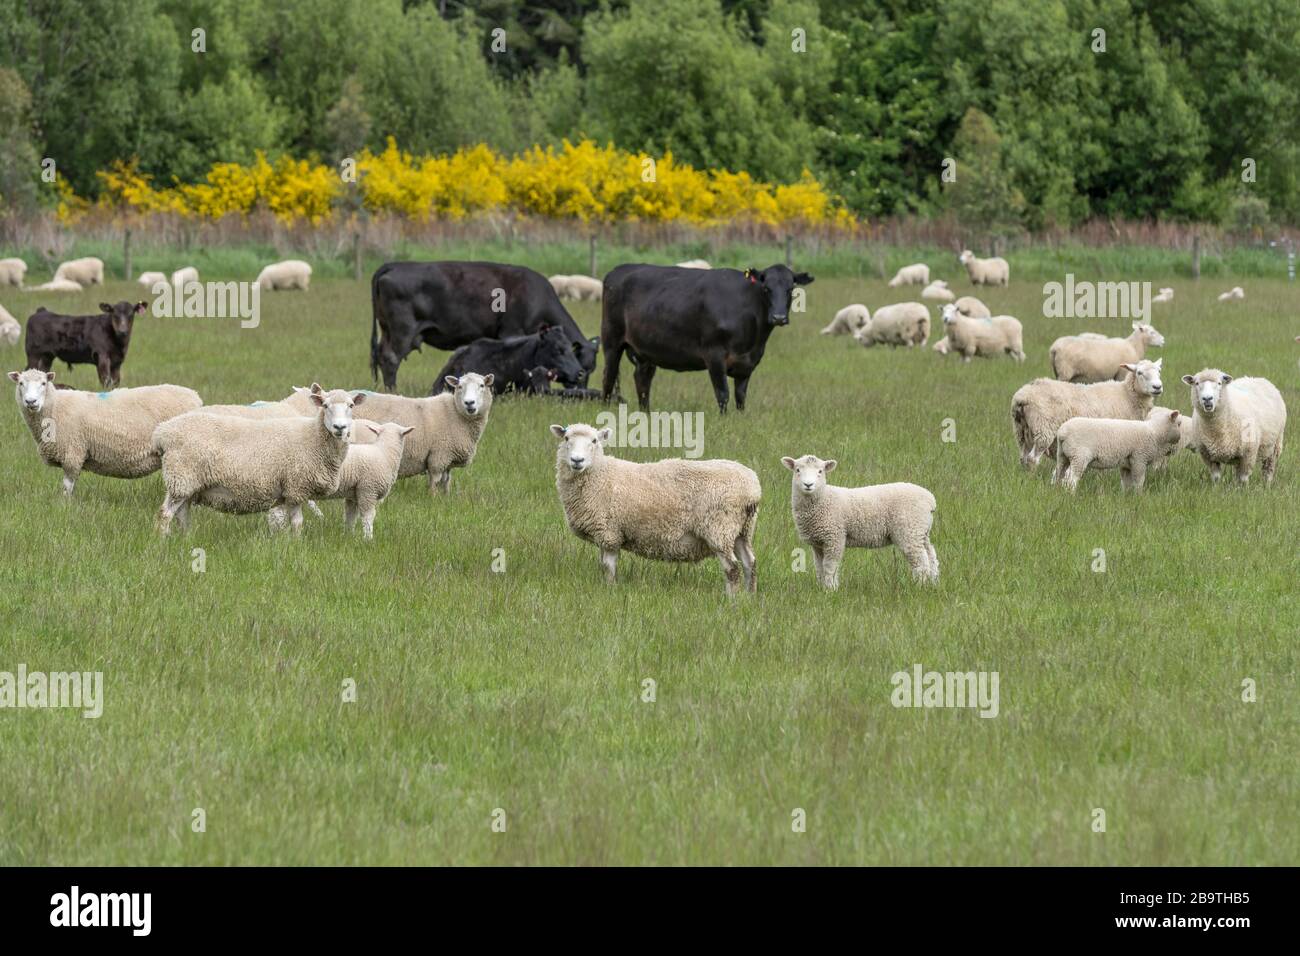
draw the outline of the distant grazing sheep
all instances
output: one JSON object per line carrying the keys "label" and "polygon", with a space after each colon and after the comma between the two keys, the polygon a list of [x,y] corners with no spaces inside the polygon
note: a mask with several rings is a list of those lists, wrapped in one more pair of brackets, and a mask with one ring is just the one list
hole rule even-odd
{"label": "distant grazing sheep", "polygon": [[1233,287],[1232,289],[1217,296],[1219,302],[1243,300],[1246,296],[1242,287]]}
{"label": "distant grazing sheep", "polygon": [[882,307],[873,313],[870,322],[855,333],[855,339],[866,348],[878,343],[894,346],[925,346],[930,333],[930,317],[928,307],[919,302],[905,302]]}
{"label": "distant grazing sheep", "polygon": [[1174,289],[1166,287],[1159,290],[1157,295],[1152,298],[1152,303],[1167,303],[1172,301],[1174,297]]}
{"label": "distant grazing sheep", "polygon": [[138,278],[137,282],[147,288],[151,288],[156,284],[160,282],[165,283],[168,281],[167,277],[164,273],[156,271],[145,271]]}
{"label": "distant grazing sheep", "polygon": [[678,268],[703,269],[712,269],[711,265],[706,260],[700,259],[691,259],[676,264]]}
{"label": "distant grazing sheep", "polygon": [[834,317],[831,323],[821,330],[820,335],[853,335],[870,322],[870,313],[866,306],[861,304],[851,304],[839,310]]}
{"label": "distant grazing sheep", "polygon": [[991,310],[978,298],[971,296],[963,296],[956,299],[953,303],[959,312],[970,317],[983,318],[992,317]]}
{"label": "distant grazing sheep", "polygon": [[182,291],[186,290],[190,284],[199,282],[199,272],[194,266],[187,266],[173,272],[171,279],[171,283],[177,290]]}
{"label": "distant grazing sheep", "polygon": [[955,294],[947,287],[947,283],[942,280],[936,280],[925,287],[921,294],[922,299],[946,302],[952,302],[955,298]]}
{"label": "distant grazing sheep", "polygon": [[78,283],[82,287],[97,284],[102,284],[104,280],[104,264],[101,259],[94,257],[86,257],[67,261],[58,266],[53,277],[54,281],[67,280]]}
{"label": "distant grazing sheep", "polygon": [[21,335],[21,326],[17,321],[4,307],[0,305],[0,341],[7,345],[12,346],[17,344]]}
{"label": "distant grazing sheep", "polygon": [[942,306],[942,319],[951,351],[962,356],[965,362],[970,362],[975,355],[984,356],[1009,355],[1019,363],[1025,360],[1022,323],[1013,317],[1005,315],[985,318],[965,317],[952,303]]}
{"label": "distant grazing sheep", "polygon": [[25,261],[19,258],[0,259],[0,285],[11,285],[19,287],[23,286],[27,267]]}
{"label": "distant grazing sheep", "polygon": [[1146,322],[1133,322],[1131,334],[1125,338],[1101,336],[1095,333],[1061,337],[1054,341],[1049,351],[1051,366],[1057,380],[1084,383],[1090,383],[1122,378],[1127,374],[1121,368],[1126,363],[1133,363],[1145,358],[1147,347],[1164,347],[1165,337]]}
{"label": "distant grazing sheep", "polygon": [[929,276],[930,272],[928,264],[918,263],[900,268],[888,283],[890,288],[916,284],[924,285],[928,284],[930,280]]}
{"label": "distant grazing sheep", "polygon": [[310,264],[301,260],[285,260],[266,266],[259,274],[255,283],[264,291],[274,291],[298,289],[308,291],[312,270]]}
{"label": "distant grazing sheep", "polygon": [[25,287],[24,292],[43,292],[76,293],[83,291],[83,287],[77,282],[70,279],[56,278],[35,287]]}
{"label": "distant grazing sheep", "polygon": [[1009,282],[1009,265],[1005,259],[998,257],[982,259],[976,257],[968,248],[959,255],[959,262],[965,266],[972,284],[981,285],[994,285],[1007,286]]}

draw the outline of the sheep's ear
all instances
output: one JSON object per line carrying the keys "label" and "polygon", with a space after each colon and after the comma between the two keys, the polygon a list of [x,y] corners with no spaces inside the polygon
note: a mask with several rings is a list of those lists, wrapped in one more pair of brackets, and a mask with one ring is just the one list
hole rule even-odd
{"label": "sheep's ear", "polygon": [[319,393],[312,393],[310,397],[313,403],[318,406],[324,406],[325,402],[324,397]]}
{"label": "sheep's ear", "polygon": [[608,427],[598,430],[597,435],[598,441],[602,444],[608,443],[612,437],[612,429]]}
{"label": "sheep's ear", "polygon": [[1161,369],[1163,362],[1163,358],[1160,358],[1153,363],[1157,369]]}
{"label": "sheep's ear", "polygon": [[1190,386],[1195,385],[1195,378],[1189,374],[1185,374],[1182,378],[1183,383]]}
{"label": "sheep's ear", "polygon": [[375,427],[375,426],[367,424],[366,427],[377,436],[379,436],[382,434],[381,429]]}
{"label": "sheep's ear", "polygon": [[444,379],[445,384],[453,389],[457,388],[459,384],[459,379],[453,375],[447,375]]}
{"label": "sheep's ear", "polygon": [[494,384],[495,377],[494,373],[488,373],[484,378],[483,384],[488,387],[490,387]]}
{"label": "sheep's ear", "polygon": [[567,429],[563,426],[556,424],[552,424],[550,427],[550,431],[558,438],[562,440],[565,438]]}
{"label": "sheep's ear", "polygon": [[319,383],[313,382],[309,388],[309,392],[315,394],[323,394],[323,390]]}
{"label": "sheep's ear", "polygon": [[352,401],[353,407],[361,404],[366,400],[366,396],[364,392],[359,392],[352,395]]}
{"label": "sheep's ear", "polygon": [[832,459],[824,462],[824,471],[828,473],[834,470],[837,466],[838,462]]}
{"label": "sheep's ear", "polygon": [[1123,363],[1120,367],[1130,372],[1135,372],[1136,368],[1134,364],[1130,363]]}
{"label": "sheep's ear", "polygon": [[400,436],[405,437],[414,430],[415,426],[402,426],[399,432]]}
{"label": "sheep's ear", "polygon": [[806,272],[801,272],[794,275],[794,281],[796,285],[807,285],[814,282],[814,277]]}
{"label": "sheep's ear", "polygon": [[795,461],[792,457],[786,456],[781,458],[782,464],[788,469],[792,471],[795,469]]}
{"label": "sheep's ear", "polygon": [[1180,418],[1180,412],[1177,410],[1173,410],[1170,415],[1170,421],[1175,422]]}
{"label": "sheep's ear", "polygon": [[14,371],[9,371],[8,376],[13,382],[18,382],[21,376],[20,372]]}
{"label": "sheep's ear", "polygon": [[1221,377],[1221,382],[1224,386],[1230,384],[1233,380],[1233,376],[1226,373],[1223,373]]}

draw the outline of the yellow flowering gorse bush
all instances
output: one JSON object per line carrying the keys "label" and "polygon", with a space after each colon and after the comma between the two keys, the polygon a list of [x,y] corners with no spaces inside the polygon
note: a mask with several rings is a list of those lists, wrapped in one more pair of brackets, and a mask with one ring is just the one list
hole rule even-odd
{"label": "yellow flowering gorse bush", "polygon": [[[343,169],[283,156],[273,162],[260,152],[251,164],[221,163],[214,165],[202,182],[159,188],[131,162],[120,162],[98,175],[104,187],[98,206],[127,209],[140,214],[172,213],[187,217],[214,219],[266,209],[286,221],[304,219],[317,223],[328,217],[351,188],[360,190],[360,202],[369,210],[394,214],[417,220],[440,219],[458,220],[498,209],[539,217],[606,223],[627,221],[680,222],[703,225],[750,221],[776,226],[791,223],[852,227],[854,220],[806,169],[797,183],[772,185],[754,180],[748,173],[697,169],[677,162],[670,153],[658,158],[585,141],[554,147],[534,147],[508,158],[481,144],[448,155],[415,156],[400,150],[392,138],[379,154],[364,149],[355,161],[356,185],[344,180]],[[65,187],[61,192],[60,217],[75,219],[90,207]]]}

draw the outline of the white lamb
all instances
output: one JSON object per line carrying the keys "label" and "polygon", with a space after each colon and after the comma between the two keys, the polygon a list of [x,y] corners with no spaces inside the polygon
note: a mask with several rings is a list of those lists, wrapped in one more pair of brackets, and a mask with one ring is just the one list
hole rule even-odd
{"label": "white lamb", "polygon": [[556,275],[549,278],[550,283],[560,298],[575,301],[601,301],[603,293],[603,284],[600,280],[584,275]]}
{"label": "white lamb", "polygon": [[948,337],[945,336],[932,345],[934,351],[942,355],[949,355],[951,348]]}
{"label": "white lamb", "polygon": [[160,460],[150,441],[156,426],[176,416],[199,408],[203,401],[193,389],[170,385],[122,388],[100,393],[54,388],[54,373],[30,369],[22,372],[9,372],[9,378],[16,383],[16,401],[45,464],[63,469],[63,492],[71,497],[80,473],[84,470],[104,476],[129,479],[142,477],[159,469]]}
{"label": "white lamb", "polygon": [[60,278],[56,278],[35,287],[25,287],[24,292],[44,292],[77,293],[83,291],[83,287],[77,282],[70,279]]}
{"label": "white lamb", "polygon": [[960,254],[959,261],[966,269],[971,282],[977,285],[998,285],[1005,286],[1009,285],[1009,265],[1005,259],[998,257],[982,259],[976,257],[968,248]]}
{"label": "white lamb", "polygon": [[1008,354],[1019,363],[1025,360],[1022,323],[1013,317],[1005,315],[985,318],[971,318],[960,313],[953,304],[945,304],[942,309],[942,318],[947,337],[949,350],[962,356],[964,362],[970,362],[975,355],[992,356]]}
{"label": "white lamb", "polygon": [[925,285],[930,282],[928,265],[921,263],[917,263],[900,268],[887,285],[891,288],[916,284]]}
{"label": "white lamb", "polygon": [[1267,379],[1254,377],[1236,379],[1217,369],[1205,369],[1195,375],[1185,375],[1182,380],[1191,387],[1197,449],[1209,468],[1212,481],[1218,481],[1224,464],[1234,464],[1238,480],[1243,484],[1247,482],[1258,459],[1267,485],[1272,482],[1282,450],[1287,413],[1285,404],[1278,389]]}
{"label": "white lamb", "polygon": [[570,298],[569,287],[570,275],[557,274],[549,277],[548,281],[559,298],[564,299]]}
{"label": "white lamb", "polygon": [[1153,414],[1141,421],[1100,418],[1074,417],[1062,424],[1057,433],[1058,450],[1053,483],[1060,482],[1073,493],[1080,479],[1087,469],[1120,469],[1121,486],[1125,490],[1142,490],[1148,469],[1156,469],[1177,451],[1182,437],[1178,410],[1154,409]]}
{"label": "white lamb", "polygon": [[1167,303],[1172,301],[1174,297],[1174,289],[1167,287],[1160,289],[1155,297],[1152,298],[1152,303]]}
{"label": "white lamb", "polygon": [[[492,386],[495,376],[467,373],[459,377],[447,376],[446,381],[452,390],[430,397],[414,398],[363,391],[368,401],[366,412],[369,419],[378,422],[393,422],[416,429],[405,441],[399,479],[427,473],[431,493],[449,491],[452,469],[468,467],[472,462],[489,417],[493,399]],[[311,390],[295,388],[295,393],[283,401],[300,410],[310,398]],[[373,437],[363,428],[352,439],[359,444],[369,443]],[[319,391],[320,386],[313,384],[312,389]]]}
{"label": "white lamb", "polygon": [[58,266],[53,277],[53,281],[66,280],[74,282],[81,286],[103,284],[104,278],[104,264],[102,260],[96,257],[85,257],[79,259],[66,261]]}
{"label": "white lamb", "polygon": [[932,300],[944,302],[953,302],[955,298],[955,294],[947,287],[947,283],[943,280],[936,280],[925,287],[921,294],[922,299]]}
{"label": "white lamb", "polygon": [[821,330],[820,335],[853,335],[870,322],[870,313],[866,306],[861,304],[851,304],[838,311],[830,324]]}
{"label": "white lamb", "polygon": [[992,316],[991,310],[978,298],[971,296],[964,296],[956,299],[954,303],[958,311],[969,317],[984,318]]}
{"label": "white lamb", "polygon": [[0,260],[0,285],[13,285],[21,288],[24,283],[27,266],[24,260],[20,258],[6,258]]}
{"label": "white lamb", "polygon": [[1061,381],[1089,383],[1123,378],[1126,373],[1121,368],[1126,363],[1133,363],[1145,359],[1147,347],[1164,347],[1165,337],[1146,322],[1137,321],[1132,323],[1132,333],[1125,338],[1102,336],[1096,333],[1060,337],[1050,346],[1049,355],[1054,376]]}
{"label": "white lamb", "polygon": [[354,407],[365,401],[365,396],[337,390],[310,396],[318,411],[314,417],[249,420],[199,412],[179,416],[158,426],[153,433],[153,448],[161,457],[166,495],[157,519],[161,534],[168,535],[173,517],[185,530],[191,504],[203,505],[229,514],[265,513],[278,506],[288,511],[294,534],[301,533],[303,504],[308,500],[333,494],[338,486],[352,428]]}
{"label": "white lamb", "polygon": [[1034,470],[1044,453],[1056,454],[1056,434],[1060,426],[1073,417],[1111,418],[1141,420],[1147,418],[1155,399],[1163,390],[1160,374],[1162,360],[1155,362],[1144,360],[1125,367],[1131,374],[1122,381],[1110,381],[1092,384],[1075,384],[1041,377],[1017,390],[1013,397],[1011,413],[1014,434],[1020,450],[1020,460],[1025,469]]}
{"label": "white lamb", "polygon": [[151,288],[156,284],[160,282],[164,283],[168,282],[167,277],[164,273],[156,271],[148,271],[141,273],[138,279],[138,283],[147,288]]}
{"label": "white lamb", "polygon": [[679,268],[704,269],[712,269],[710,263],[702,259],[692,259],[675,264]]}
{"label": "white lamb", "polygon": [[187,266],[173,272],[171,276],[171,284],[180,292],[185,291],[191,284],[199,282],[199,272],[194,266]]}
{"label": "white lamb", "polygon": [[1246,297],[1242,287],[1233,287],[1232,289],[1217,296],[1219,302],[1242,300]]}
{"label": "white lamb", "polygon": [[[1198,451],[1195,433],[1195,417],[1180,413],[1177,423],[1180,431],[1179,440],[1176,446],[1169,450],[1166,456],[1152,464],[1152,470],[1158,470],[1163,467],[1180,451],[1187,450],[1194,453]],[[1154,406],[1148,416],[1148,421],[1163,414],[1167,414],[1171,410],[1160,406]]]}
{"label": "white lamb", "polygon": [[663,561],[696,562],[715,556],[724,572],[728,596],[738,591],[743,573],[746,590],[756,591],[756,563],[752,544],[762,491],[757,476],[751,469],[730,460],[692,460],[677,458],[648,463],[627,462],[604,452],[612,430],[597,430],[583,423],[568,426],[552,425],[550,430],[559,440],[556,463],[556,484],[568,526],[578,537],[599,547],[607,581],[614,584],[619,553],[624,549],[642,557]]}
{"label": "white lamb", "polygon": [[930,332],[930,318],[928,307],[919,302],[904,302],[882,307],[874,312],[869,323],[854,333],[855,339],[866,348],[878,343],[894,346],[924,346],[928,340]]}
{"label": "white lamb", "polygon": [[21,324],[0,304],[0,339],[4,344],[12,346],[17,344],[21,335]]}
{"label": "white lamb", "polygon": [[800,539],[812,547],[818,583],[831,590],[839,587],[839,566],[846,548],[880,548],[893,544],[903,552],[915,580],[938,582],[939,562],[930,538],[937,502],[932,493],[918,484],[894,483],[852,488],[827,485],[825,475],[834,470],[838,462],[807,455],[797,459],[783,456],[782,464],[792,471],[791,509]]}
{"label": "white lamb", "polygon": [[300,260],[284,260],[267,266],[257,276],[256,284],[264,291],[273,291],[299,289],[303,291],[308,291],[312,268],[307,262]]}

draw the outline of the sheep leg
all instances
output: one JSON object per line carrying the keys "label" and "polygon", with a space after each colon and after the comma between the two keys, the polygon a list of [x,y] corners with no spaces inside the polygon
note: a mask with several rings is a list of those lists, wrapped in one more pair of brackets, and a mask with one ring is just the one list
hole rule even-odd
{"label": "sheep leg", "polygon": [[708,371],[721,415],[726,413],[729,396],[729,389],[723,357],[719,355],[712,355],[708,360]]}
{"label": "sheep leg", "polygon": [[1066,471],[1069,465],[1069,461],[1063,453],[1057,456],[1056,465],[1052,475],[1051,482],[1054,485],[1062,482]]}
{"label": "sheep leg", "polygon": [[[1140,462],[1135,461],[1130,463],[1128,470],[1130,478],[1128,486],[1130,490],[1137,491],[1141,491],[1144,486],[1146,474],[1146,465]],[[1123,477],[1123,469],[1121,472],[1121,480]]]}
{"label": "sheep leg", "polygon": [[164,536],[170,534],[170,527],[172,519],[179,510],[189,499],[189,495],[181,496],[175,495],[169,491],[166,495],[158,516],[158,531]]}
{"label": "sheep leg", "polygon": [[290,522],[294,536],[300,536],[302,531],[303,519],[302,508],[301,504],[296,504],[291,507],[290,514]]}
{"label": "sheep leg", "polygon": [[898,545],[908,563],[914,581],[919,583],[927,581],[930,576],[929,553],[924,538]]}
{"label": "sheep leg", "polygon": [[315,517],[320,518],[324,517],[323,513],[314,500],[308,499],[305,503],[307,507]]}
{"label": "sheep leg", "polygon": [[373,526],[376,509],[376,504],[372,501],[366,501],[360,507],[363,538],[370,541],[373,537]]}
{"label": "sheep leg", "polygon": [[277,505],[269,509],[266,515],[267,519],[268,529],[273,533],[283,529],[287,521],[287,515],[282,506]]}
{"label": "sheep leg", "polygon": [[734,553],[743,568],[746,589],[752,593],[756,592],[756,577],[755,556],[747,540],[743,536],[737,538],[734,547]]}
{"label": "sheep leg", "polygon": [[1266,485],[1272,483],[1280,456],[1282,449],[1283,440],[1280,435],[1278,440],[1269,453],[1261,459],[1261,467]]}
{"label": "sheep leg", "polygon": [[725,577],[725,593],[729,596],[734,596],[740,588],[742,574],[740,564],[730,555],[723,551],[718,551],[716,555]]}
{"label": "sheep leg", "polygon": [[939,579],[939,563],[936,551],[927,534],[925,542],[929,563],[930,580],[936,584]]}
{"label": "sheep leg", "polygon": [[1222,471],[1222,464],[1219,462],[1209,462],[1209,471],[1212,482],[1216,483],[1220,480]]}
{"label": "sheep leg", "polygon": [[652,382],[658,367],[643,358],[634,370],[634,381],[640,408],[646,411],[650,406],[650,394]]}
{"label": "sheep leg", "polygon": [[65,496],[69,498],[73,496],[76,482],[80,471],[80,467],[71,468],[65,463],[63,470],[64,474],[62,481],[62,489]]}
{"label": "sheep leg", "polygon": [[829,545],[824,547],[822,556],[820,581],[825,589],[834,590],[839,587],[839,566],[843,556],[844,548],[843,543]]}
{"label": "sheep leg", "polygon": [[353,532],[358,513],[358,506],[354,499],[349,498],[345,500],[344,507],[344,513],[345,527],[348,532]]}
{"label": "sheep leg", "polygon": [[615,583],[616,579],[617,562],[619,553],[618,549],[601,549],[601,561],[605,576],[606,582],[611,585]]}
{"label": "sheep leg", "polygon": [[1090,462],[1086,457],[1079,456],[1071,460],[1068,468],[1065,472],[1061,483],[1072,493],[1076,492],[1078,485]]}
{"label": "sheep leg", "polygon": [[822,548],[815,544],[811,546],[813,554],[815,571],[816,578],[819,584],[823,584],[824,564],[824,553]]}
{"label": "sheep leg", "polygon": [[174,513],[174,517],[182,533],[188,532],[189,527],[190,499],[186,499],[180,505]]}

